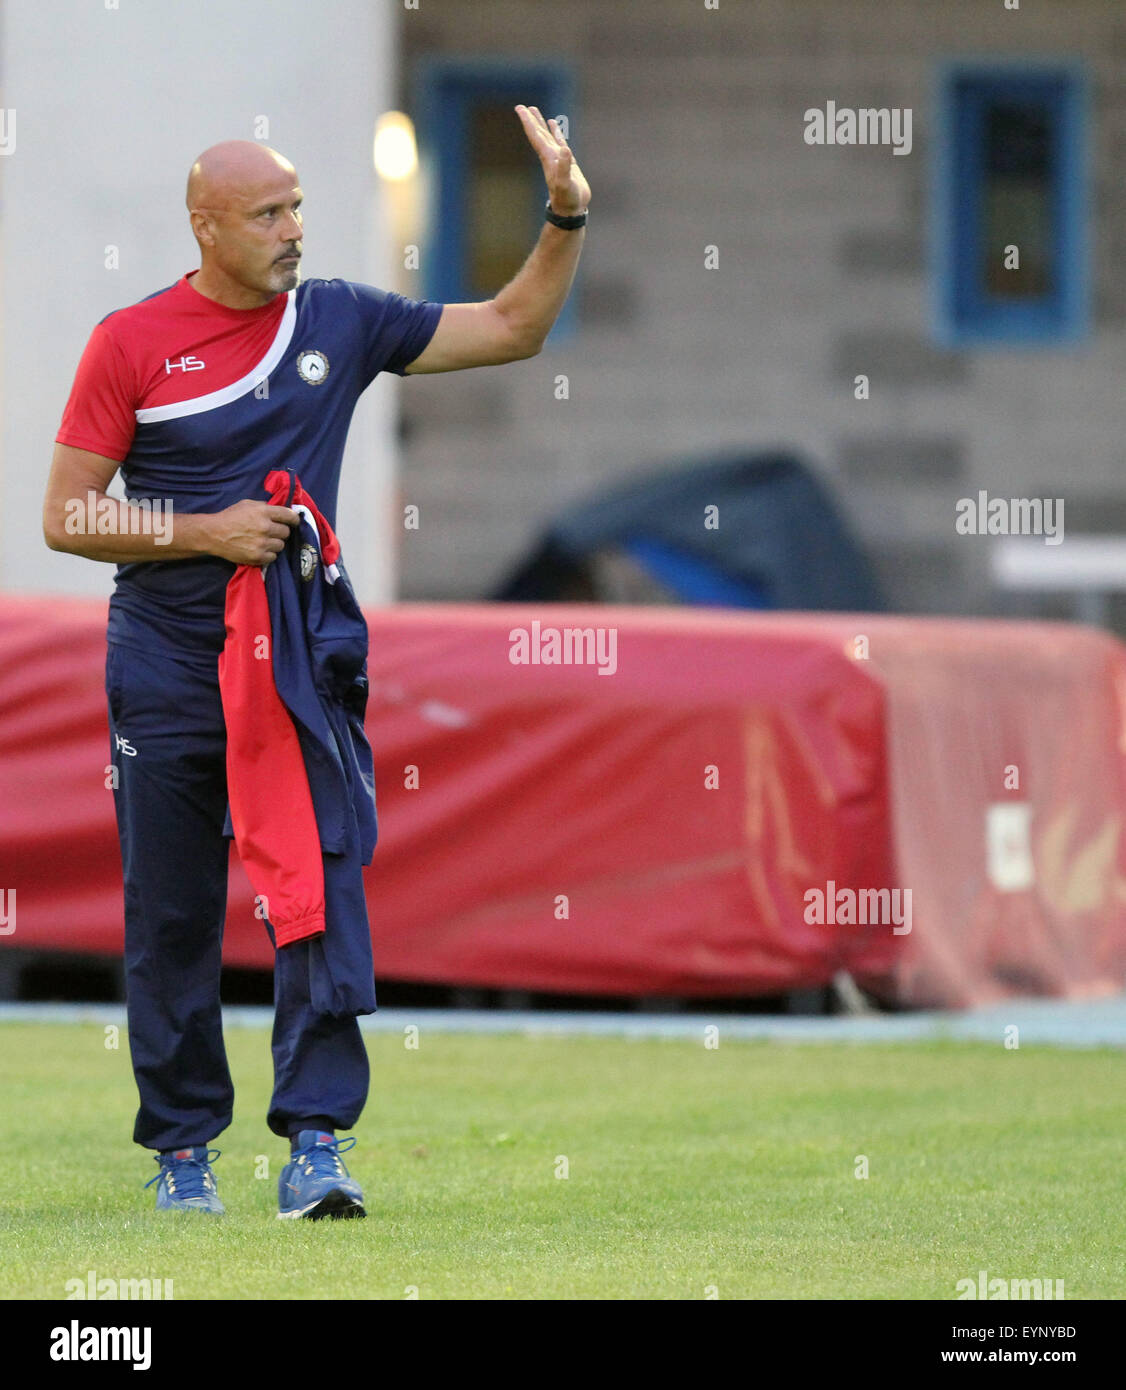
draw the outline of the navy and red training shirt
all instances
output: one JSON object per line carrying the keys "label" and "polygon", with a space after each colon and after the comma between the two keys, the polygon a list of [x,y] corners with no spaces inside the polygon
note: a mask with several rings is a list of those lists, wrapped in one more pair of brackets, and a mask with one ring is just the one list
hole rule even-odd
{"label": "navy and red training shirt", "polygon": [[[256,309],[238,310],[218,304],[193,289],[190,272],[169,288],[108,316],[95,327],[80,362],[56,441],[119,460],[127,497],[172,503],[172,513],[214,513],[247,498],[263,499],[263,479],[274,469],[293,467],[331,526],[335,527],[340,468],[349,425],[359,396],[381,370],[402,375],[433,337],[443,306],[344,280],[312,279]],[[108,640],[121,645],[213,656],[223,649],[226,587],[237,566],[216,556],[117,565],[116,589],[110,601]]]}

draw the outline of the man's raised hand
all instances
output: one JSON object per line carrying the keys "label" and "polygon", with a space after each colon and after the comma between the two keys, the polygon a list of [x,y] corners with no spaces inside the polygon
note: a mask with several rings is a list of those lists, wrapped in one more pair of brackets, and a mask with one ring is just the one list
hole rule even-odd
{"label": "man's raised hand", "polygon": [[515,108],[529,141],[539,157],[547,184],[550,203],[553,211],[560,216],[573,216],[585,211],[590,201],[591,193],[590,188],[571,152],[557,122],[553,119],[545,120],[536,106],[517,105]]}

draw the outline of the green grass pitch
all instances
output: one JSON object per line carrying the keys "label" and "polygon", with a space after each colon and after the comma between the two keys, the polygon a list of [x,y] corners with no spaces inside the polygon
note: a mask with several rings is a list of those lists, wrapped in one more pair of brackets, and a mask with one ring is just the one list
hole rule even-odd
{"label": "green grass pitch", "polygon": [[367,1221],[309,1223],[276,1221],[276,1184],[286,1146],[264,1128],[271,1077],[267,1031],[229,1028],[226,1039],[237,1092],[235,1122],[216,1142],[223,1154],[214,1166],[227,1217],[154,1212],[153,1158],[130,1140],[136,1101],[124,1031],[115,1050],[99,1025],[0,1024],[0,1082],[5,1134],[0,1223],[0,1298],[62,1299],[72,1279],[172,1279],[174,1299],[674,1299],[737,1298],[954,1299],[959,1278],[1062,1278],[1068,1300],[1126,1296],[1126,1254],[1121,1217],[1124,1059],[1120,1052],[946,1042],[898,1045],[782,1044],[724,1040],[709,1050],[703,1041],[442,1033],[419,1017],[418,1047],[409,1049],[402,1034],[367,1033],[373,1088],[347,1163],[366,1191]]}

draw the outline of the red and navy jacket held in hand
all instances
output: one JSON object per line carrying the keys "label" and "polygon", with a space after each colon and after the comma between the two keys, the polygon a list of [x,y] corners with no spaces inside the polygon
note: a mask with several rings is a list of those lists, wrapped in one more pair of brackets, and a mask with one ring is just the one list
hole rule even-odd
{"label": "red and navy jacket held in hand", "polygon": [[296,510],[301,518],[277,559],[266,567],[240,566],[229,581],[226,598],[226,642],[219,660],[219,679],[227,731],[227,770],[231,828],[248,878],[264,905],[279,948],[323,935],[324,957],[337,1001],[327,1012],[370,1012],[375,1008],[370,936],[359,868],[370,863],[377,837],[373,760],[363,727],[367,698],[368,628],[340,559],[340,545],[331,527],[291,469],[277,469],[265,476],[269,502]]}

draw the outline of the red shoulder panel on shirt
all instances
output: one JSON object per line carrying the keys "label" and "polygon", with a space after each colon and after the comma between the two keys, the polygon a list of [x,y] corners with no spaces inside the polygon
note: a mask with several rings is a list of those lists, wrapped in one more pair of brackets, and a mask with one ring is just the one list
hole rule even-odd
{"label": "red shoulder panel on shirt", "polygon": [[220,305],[191,288],[187,274],[174,285],[138,303],[112,313],[94,328],[79,364],[56,440],[61,443],[95,452],[121,462],[127,455],[136,429],[136,410],[179,402],[218,391],[248,375],[266,355],[277,333],[288,300],[284,291],[259,309],[239,310]]}

